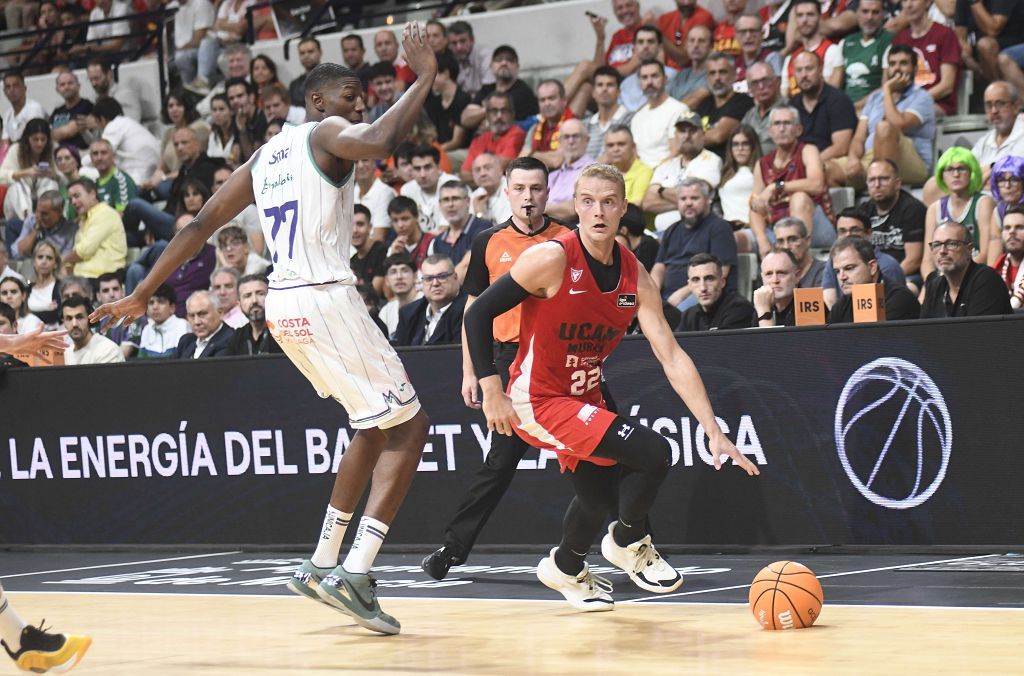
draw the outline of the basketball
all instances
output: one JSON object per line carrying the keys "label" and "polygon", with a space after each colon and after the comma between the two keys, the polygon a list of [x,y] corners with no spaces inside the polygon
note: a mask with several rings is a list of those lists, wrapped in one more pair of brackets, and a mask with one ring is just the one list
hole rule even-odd
{"label": "basketball", "polygon": [[821,585],[813,572],[802,564],[790,561],[780,561],[768,565],[759,572],[751,584],[749,595],[750,607],[755,618],[762,627],[769,630],[794,629],[808,628],[814,624],[820,614],[823,603],[823,593]]}

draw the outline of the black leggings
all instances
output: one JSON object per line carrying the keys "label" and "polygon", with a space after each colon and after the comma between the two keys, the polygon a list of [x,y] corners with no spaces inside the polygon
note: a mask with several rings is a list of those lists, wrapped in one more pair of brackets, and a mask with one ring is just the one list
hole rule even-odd
{"label": "black leggings", "polygon": [[[563,539],[559,549],[568,556],[569,550],[580,559],[577,571],[582,569],[582,560],[605,523],[609,513],[617,513],[623,524],[638,528],[639,538],[644,536],[647,516],[670,467],[671,457],[670,444],[661,435],[622,416],[617,416],[594,452],[594,456],[615,460],[619,464],[609,467],[581,461],[571,475],[576,494],[565,515],[563,522]],[[618,504],[614,504],[617,484]]]}

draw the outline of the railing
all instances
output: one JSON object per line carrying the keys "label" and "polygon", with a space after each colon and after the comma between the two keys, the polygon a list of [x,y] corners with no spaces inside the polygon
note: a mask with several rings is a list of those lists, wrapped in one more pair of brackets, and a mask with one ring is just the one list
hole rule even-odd
{"label": "railing", "polygon": [[[2,75],[12,72],[23,73],[30,70],[44,68],[47,72],[60,65],[81,66],[87,61],[97,57],[105,59],[111,63],[116,81],[118,67],[121,63],[136,61],[153,49],[156,55],[162,110],[167,88],[167,71],[165,59],[165,29],[177,10],[160,9],[94,21],[84,21],[43,31],[37,29],[26,31],[4,33],[5,41],[22,40],[31,37],[41,37],[31,47],[0,51],[0,57],[9,61],[12,56],[26,55],[20,64],[9,66],[1,71]],[[127,22],[132,28],[128,34],[111,38],[89,40],[83,39],[74,41],[76,45],[97,44],[123,38],[127,43],[121,51],[99,55],[92,54],[69,58],[41,60],[40,56],[50,49],[61,46],[51,44],[57,33],[73,31],[85,37],[90,26]],[[142,30],[134,30],[137,25],[145,26]]]}

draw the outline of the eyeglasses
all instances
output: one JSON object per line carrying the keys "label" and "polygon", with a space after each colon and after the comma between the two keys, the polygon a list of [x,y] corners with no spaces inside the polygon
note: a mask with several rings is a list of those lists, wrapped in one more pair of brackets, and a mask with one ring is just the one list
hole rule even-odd
{"label": "eyeglasses", "polygon": [[220,248],[225,249],[230,249],[240,247],[246,243],[246,241],[237,238],[224,241],[220,243]]}
{"label": "eyeglasses", "polygon": [[770,86],[774,85],[775,77],[767,77],[762,79],[754,80],[748,80],[748,84],[751,89]]}
{"label": "eyeglasses", "polygon": [[1005,174],[997,177],[997,184],[1006,184],[1017,183],[1019,184],[1024,183],[1024,179],[1020,177],[1012,175],[1007,175]]}
{"label": "eyeglasses", "polygon": [[441,273],[430,275],[421,275],[421,281],[425,284],[429,284],[435,282],[443,282],[456,274],[453,270],[452,272]]}
{"label": "eyeglasses", "polygon": [[994,101],[984,101],[984,109],[988,111],[998,108],[1005,108],[1010,106],[1013,102],[1002,100],[998,100]]}
{"label": "eyeglasses", "polygon": [[934,252],[944,248],[950,251],[957,251],[963,246],[973,244],[969,241],[951,240],[947,240],[945,241],[935,241],[928,243],[929,249]]}
{"label": "eyeglasses", "polygon": [[969,167],[961,165],[950,165],[943,169],[943,173],[960,174],[970,174],[971,170]]}

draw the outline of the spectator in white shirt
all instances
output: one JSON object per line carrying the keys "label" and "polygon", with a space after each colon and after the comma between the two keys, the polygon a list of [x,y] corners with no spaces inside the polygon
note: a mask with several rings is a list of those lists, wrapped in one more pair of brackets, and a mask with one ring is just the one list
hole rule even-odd
{"label": "spectator in white shirt", "polygon": [[24,78],[19,72],[7,72],[3,78],[3,86],[4,94],[11,106],[2,113],[2,133],[0,133],[0,140],[10,144],[16,143],[20,139],[28,121],[35,118],[48,119],[48,115],[40,103],[34,100],[28,99]]}
{"label": "spectator in white shirt", "polygon": [[116,157],[115,166],[130,176],[138,186],[148,180],[158,166],[160,155],[160,141],[137,121],[125,115],[121,105],[117,100],[107,97],[96,101],[92,114],[90,124],[101,131],[101,137],[111,143]]}
{"label": "spectator in white shirt", "polygon": [[173,287],[166,283],[160,285],[149,299],[147,306],[147,322],[143,328],[138,346],[138,359],[164,358],[171,358],[174,354],[181,337],[190,332],[189,322],[175,314],[177,294]]}
{"label": "spectator in white shirt", "polygon": [[199,46],[213,24],[214,14],[213,4],[208,0],[178,0],[178,9],[174,17],[174,32],[175,54],[173,64],[178,71],[184,85],[208,85],[217,69],[216,59],[199,62]]}
{"label": "spectator in white shirt", "polygon": [[417,204],[421,229],[426,233],[431,233],[447,224],[439,205],[439,186],[451,180],[457,181],[458,177],[440,171],[440,153],[434,146],[418,146],[411,151],[411,162],[414,180],[406,183],[402,186],[400,194],[410,198]]}
{"label": "spectator in white shirt", "polygon": [[722,162],[718,156],[704,148],[704,133],[701,118],[692,112],[679,117],[675,124],[679,154],[667,160],[655,169],[643,201],[643,207],[646,212],[660,215],[654,220],[656,229],[663,230],[679,219],[677,189],[686,178],[700,178],[713,187],[720,184]]}
{"label": "spectator in white shirt", "polygon": [[635,114],[630,125],[641,161],[654,168],[671,155],[669,140],[676,122],[681,116],[690,112],[688,106],[668,96],[666,92],[666,78],[664,65],[657,61],[649,60],[641,64],[639,71],[640,86],[647,101]]}
{"label": "spectator in white shirt", "polygon": [[488,220],[496,224],[505,223],[512,215],[507,193],[507,182],[503,172],[501,160],[494,154],[487,152],[481,152],[472,163],[472,171],[473,181],[478,187],[471,195],[471,208],[476,217]]}
{"label": "spectator in white shirt", "polygon": [[93,333],[90,329],[88,319],[91,309],[89,301],[81,296],[74,296],[61,303],[61,318],[72,344],[64,353],[65,364],[72,365],[114,363],[124,362],[125,359],[119,347],[114,342],[102,335]]}
{"label": "spectator in white shirt", "polygon": [[384,241],[391,226],[387,208],[389,203],[397,194],[395,190],[383,182],[376,174],[377,167],[374,160],[368,159],[361,159],[356,161],[354,171],[355,176],[354,197],[354,203],[364,205],[371,212],[372,240]]}

